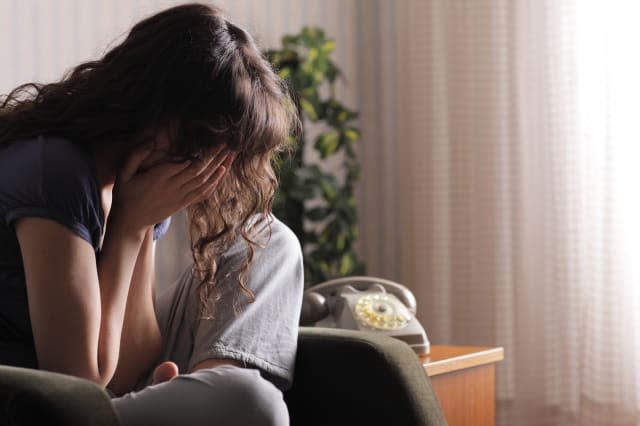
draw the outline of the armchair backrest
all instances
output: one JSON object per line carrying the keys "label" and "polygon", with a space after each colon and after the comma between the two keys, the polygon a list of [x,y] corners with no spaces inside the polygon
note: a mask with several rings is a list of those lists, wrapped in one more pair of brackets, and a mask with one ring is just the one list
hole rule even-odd
{"label": "armchair backrest", "polygon": [[298,348],[293,387],[284,394],[291,416],[291,426],[357,425],[434,426],[446,425],[440,406],[424,369],[414,351],[404,342],[384,335],[347,330],[307,327],[301,327],[298,342]]}

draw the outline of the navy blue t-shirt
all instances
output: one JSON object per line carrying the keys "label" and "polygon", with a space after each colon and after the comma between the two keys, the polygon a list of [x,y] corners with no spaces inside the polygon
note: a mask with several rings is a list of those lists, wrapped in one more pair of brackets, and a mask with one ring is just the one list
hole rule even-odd
{"label": "navy blue t-shirt", "polygon": [[[54,220],[67,227],[91,244],[95,251],[99,253],[101,236],[104,228],[104,218],[94,160],[89,152],[65,139],[40,136],[33,139],[17,141],[5,146],[0,146],[0,364],[36,368],[37,362],[29,316],[24,272],[20,249],[13,224],[17,219],[25,217],[40,217]],[[169,225],[167,220],[155,228],[154,239],[164,233]]]}

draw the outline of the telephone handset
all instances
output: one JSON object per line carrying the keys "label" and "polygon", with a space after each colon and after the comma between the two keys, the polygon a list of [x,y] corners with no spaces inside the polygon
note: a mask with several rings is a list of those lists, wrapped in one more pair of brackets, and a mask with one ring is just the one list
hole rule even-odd
{"label": "telephone handset", "polygon": [[335,279],[313,286],[304,292],[301,320],[301,325],[310,325],[380,332],[403,340],[419,354],[429,354],[430,345],[426,333],[415,317],[416,311],[416,299],[406,287],[392,281],[375,277],[355,276]]}

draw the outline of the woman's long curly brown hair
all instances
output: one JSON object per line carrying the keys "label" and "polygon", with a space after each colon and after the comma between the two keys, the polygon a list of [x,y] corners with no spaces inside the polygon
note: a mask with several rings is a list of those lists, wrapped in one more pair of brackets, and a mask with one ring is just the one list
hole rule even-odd
{"label": "woman's long curly brown hair", "polygon": [[18,87],[0,101],[0,145],[39,135],[61,136],[86,149],[95,144],[105,145],[127,143],[132,151],[141,143],[141,136],[150,129],[168,128],[174,154],[184,157],[200,157],[216,144],[225,144],[238,155],[212,198],[188,208],[195,273],[200,282],[199,297],[203,308],[216,286],[217,259],[240,237],[247,242],[247,257],[238,271],[239,285],[251,301],[254,296],[246,286],[246,274],[256,246],[260,243],[252,231],[269,216],[278,181],[272,165],[274,155],[286,149],[290,134],[298,128],[299,122],[287,89],[264,58],[249,34],[226,19],[218,8],[202,4],[187,4],[165,10],[136,24],[123,42],[109,50],[102,59],[77,65],[58,82],[45,85],[30,83]]}

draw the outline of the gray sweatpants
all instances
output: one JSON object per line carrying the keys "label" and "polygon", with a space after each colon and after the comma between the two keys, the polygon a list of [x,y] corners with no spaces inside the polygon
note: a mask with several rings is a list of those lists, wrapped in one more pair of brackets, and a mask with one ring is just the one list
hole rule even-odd
{"label": "gray sweatpants", "polygon": [[240,237],[218,260],[216,297],[209,300],[213,317],[204,317],[199,308],[197,291],[200,281],[193,279],[190,268],[156,299],[156,312],[163,340],[163,349],[160,362],[170,360],[178,365],[179,371],[187,373],[204,360],[213,359],[228,359],[240,362],[247,368],[225,365],[181,375],[168,382],[149,386],[150,378],[143,379],[137,391],[112,400],[124,426],[213,426],[220,425],[285,426],[289,424],[288,412],[281,393],[292,385],[297,344],[298,322],[302,300],[303,280],[302,254],[299,243],[293,232],[272,216],[259,230],[262,241],[269,241],[262,247],[256,248],[253,261],[247,275],[246,285],[255,296],[255,300],[247,304],[237,282],[237,269],[246,257],[246,245]]}
{"label": "gray sweatpants", "polygon": [[180,375],[171,381],[147,387],[138,392],[134,392],[112,400],[123,426],[241,426],[249,425],[258,426],[289,426],[289,415],[280,390],[261,376],[257,369],[223,365],[210,369],[199,370],[193,373]]}

